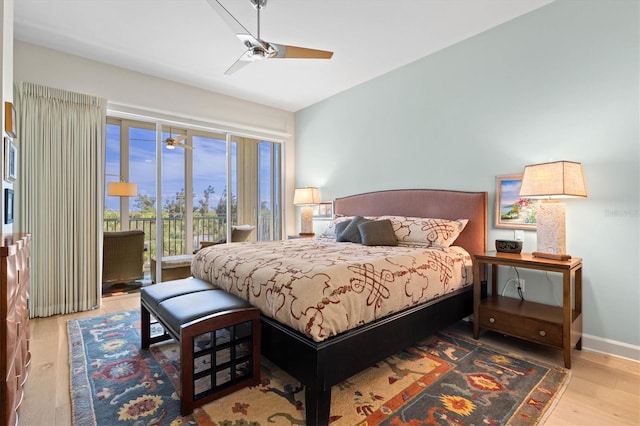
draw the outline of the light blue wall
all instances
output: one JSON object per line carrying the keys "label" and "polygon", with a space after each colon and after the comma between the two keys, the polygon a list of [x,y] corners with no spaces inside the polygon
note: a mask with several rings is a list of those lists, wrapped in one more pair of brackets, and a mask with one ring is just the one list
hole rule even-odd
{"label": "light blue wall", "polygon": [[[505,24],[296,113],[296,184],[319,186],[323,200],[351,194],[390,188],[434,188],[489,191],[491,214],[489,245],[497,238],[513,238],[513,231],[492,227],[496,175],[521,173],[526,164],[557,160],[582,161],[588,186],[588,199],[567,200],[567,252],[584,259],[584,332],[596,338],[608,339],[636,346],[640,345],[639,215],[639,135],[639,1],[558,1]],[[527,286],[527,298],[551,303],[562,294],[557,282],[551,286],[545,282]],[[535,251],[535,232],[526,232],[525,251]]]}

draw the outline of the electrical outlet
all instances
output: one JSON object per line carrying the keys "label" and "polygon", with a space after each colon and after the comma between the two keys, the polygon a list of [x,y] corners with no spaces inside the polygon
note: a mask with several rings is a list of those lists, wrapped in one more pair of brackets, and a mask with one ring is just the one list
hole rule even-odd
{"label": "electrical outlet", "polygon": [[522,230],[514,230],[514,239],[517,241],[524,241],[524,231]]}
{"label": "electrical outlet", "polygon": [[525,290],[525,279],[520,278],[518,281],[519,281],[519,287],[524,294]]}

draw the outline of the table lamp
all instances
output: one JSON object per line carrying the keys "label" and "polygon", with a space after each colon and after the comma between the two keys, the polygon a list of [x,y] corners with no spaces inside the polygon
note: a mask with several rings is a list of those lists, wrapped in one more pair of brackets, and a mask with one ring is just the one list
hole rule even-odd
{"label": "table lamp", "polygon": [[320,201],[318,189],[314,187],[307,187],[303,188],[295,188],[293,205],[302,206],[301,211],[301,229],[300,236],[314,236],[313,227],[313,210],[311,205],[320,203]]}
{"label": "table lamp", "polygon": [[568,161],[553,162],[529,165],[525,167],[519,194],[521,198],[535,198],[542,199],[537,208],[536,220],[537,224],[537,251],[533,253],[534,256],[559,260],[567,260],[571,258],[566,252],[565,205],[557,200],[561,198],[587,197],[582,167],[580,163]]}

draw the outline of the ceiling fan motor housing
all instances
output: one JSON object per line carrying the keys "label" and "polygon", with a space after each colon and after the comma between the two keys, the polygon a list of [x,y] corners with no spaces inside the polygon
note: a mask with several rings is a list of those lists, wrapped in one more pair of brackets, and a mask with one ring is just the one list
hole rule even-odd
{"label": "ceiling fan motor housing", "polygon": [[258,10],[262,9],[262,8],[266,7],[267,0],[250,0],[251,4]]}

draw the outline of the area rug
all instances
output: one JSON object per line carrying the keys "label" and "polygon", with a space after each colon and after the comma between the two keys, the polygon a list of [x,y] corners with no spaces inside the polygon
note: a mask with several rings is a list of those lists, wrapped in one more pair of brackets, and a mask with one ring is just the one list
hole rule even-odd
{"label": "area rug", "polygon": [[[375,365],[332,388],[331,425],[482,425],[532,425],[541,423],[563,391],[568,381],[568,371],[559,366],[550,366],[505,353],[450,333],[438,333]],[[243,389],[206,405],[189,416],[181,417],[179,413],[179,353],[177,345],[171,342],[154,345],[148,350],[140,350],[140,328],[139,309],[68,321],[70,347],[72,414],[74,425],[214,425],[218,426],[261,425],[304,425],[304,388],[296,381],[263,357],[261,364],[261,384]]]}

